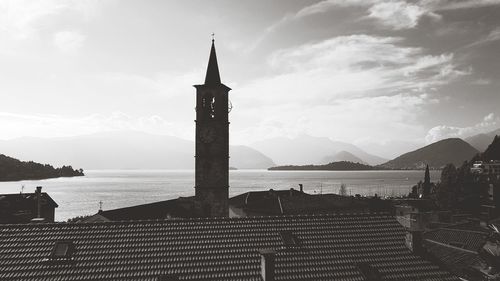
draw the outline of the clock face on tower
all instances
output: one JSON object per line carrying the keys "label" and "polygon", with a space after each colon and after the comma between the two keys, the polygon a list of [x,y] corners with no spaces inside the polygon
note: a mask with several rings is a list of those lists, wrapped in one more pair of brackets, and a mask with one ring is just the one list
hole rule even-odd
{"label": "clock face on tower", "polygon": [[200,140],[204,143],[210,143],[214,141],[216,137],[216,132],[215,128],[211,127],[205,127],[200,130]]}

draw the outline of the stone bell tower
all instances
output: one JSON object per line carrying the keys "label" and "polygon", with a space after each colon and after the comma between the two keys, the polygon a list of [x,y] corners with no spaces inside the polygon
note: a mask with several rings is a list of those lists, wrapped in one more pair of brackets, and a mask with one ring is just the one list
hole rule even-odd
{"label": "stone bell tower", "polygon": [[213,38],[212,43],[205,81],[203,85],[195,85],[196,91],[196,110],[195,175],[195,197],[201,208],[202,216],[209,217],[227,217],[229,212],[228,208],[229,170],[229,139],[228,104],[229,106],[228,94],[231,89],[225,85],[221,83],[216,54]]}

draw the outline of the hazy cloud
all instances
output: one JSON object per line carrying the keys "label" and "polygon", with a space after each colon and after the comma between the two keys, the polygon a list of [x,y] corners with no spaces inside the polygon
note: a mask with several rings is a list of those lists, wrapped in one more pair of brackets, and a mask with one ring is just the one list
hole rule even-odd
{"label": "hazy cloud", "polygon": [[39,0],[35,1],[25,0],[2,0],[0,3],[0,30],[17,39],[27,39],[31,37],[36,36],[43,23],[54,22],[56,15],[60,15],[66,12],[71,11],[81,14],[84,18],[88,18],[96,14],[105,1],[85,0]]}
{"label": "hazy cloud", "polygon": [[36,33],[38,26],[37,24],[41,21],[49,17],[59,13],[67,7],[68,2],[53,0],[27,1],[21,0],[5,0],[0,2],[0,22],[1,30],[18,39],[25,39],[32,36]]}
{"label": "hazy cloud", "polygon": [[[400,94],[392,96],[382,96],[338,99],[336,103],[311,106],[304,106],[300,104],[286,103],[276,103],[248,109],[244,113],[240,112],[232,114],[232,123],[246,124],[233,129],[232,139],[239,143],[248,143],[264,138],[283,136],[290,137],[295,137],[302,134],[317,136],[325,136],[336,140],[353,141],[360,139],[367,141],[388,141],[393,139],[395,135],[404,136],[408,139],[420,139],[425,132],[417,120],[423,106],[429,103],[428,99],[425,95],[415,96],[404,94]],[[379,129],[383,126],[384,130]]]}
{"label": "hazy cloud", "polygon": [[500,27],[496,27],[498,28],[493,29],[490,33],[477,41],[470,44],[465,47],[472,47],[482,45],[487,43],[496,41],[500,40]]}
{"label": "hazy cloud", "polygon": [[442,125],[436,126],[430,129],[427,134],[425,138],[427,144],[433,143],[440,140],[448,138],[466,138],[477,134],[484,133],[497,129],[500,125],[500,118],[493,113],[489,113],[480,122],[472,126],[466,127],[461,127]]}
{"label": "hazy cloud", "polygon": [[312,16],[316,14],[325,13],[336,8],[361,7],[367,7],[367,17],[377,20],[383,26],[393,29],[407,29],[416,27],[419,21],[422,16],[428,16],[435,19],[440,19],[440,15],[435,11],[446,10],[461,9],[482,7],[496,5],[500,5],[500,0],[466,0],[462,1],[450,0],[429,0],[415,1],[393,0],[388,1],[384,0],[353,0],[349,1],[335,0],[324,0],[305,7],[294,13],[288,14],[284,17],[269,27],[267,31],[271,32],[288,22],[301,19],[305,17]]}
{"label": "hazy cloud", "polygon": [[477,85],[487,85],[491,84],[491,80],[482,78],[480,78],[478,79],[473,81],[472,84]]}
{"label": "hazy cloud", "polygon": [[[374,140],[387,139],[404,136],[408,139],[419,138],[422,142],[425,132],[415,119],[424,105],[439,103],[439,97],[434,94],[439,86],[447,84],[461,76],[469,74],[468,70],[459,70],[455,64],[453,54],[429,55],[421,48],[404,46],[402,37],[380,37],[360,34],[356,35],[335,37],[323,41],[277,51],[270,56],[269,63],[275,74],[254,81],[239,88],[238,95],[234,100],[236,106],[246,111],[236,113],[232,116],[239,119],[236,123],[245,124],[248,128],[237,133],[239,140],[246,140],[265,135],[275,136],[279,135],[292,136],[303,133],[326,136],[338,139],[356,139],[360,132],[370,136]],[[383,135],[372,128],[391,127],[389,135],[385,129]],[[409,135],[409,131],[421,133],[423,135]],[[341,137],[335,132],[342,132]]]}
{"label": "hazy cloud", "polygon": [[[21,136],[56,137],[70,136],[95,133],[105,131],[141,131],[155,134],[174,135],[178,136],[182,138],[190,139],[192,132],[186,132],[185,128],[178,124],[172,123],[157,115],[143,116],[134,116],[118,111],[107,114],[93,114],[81,117],[72,117],[56,115],[36,114],[31,115],[27,114],[17,114],[6,112],[0,112],[0,126],[4,129],[0,134],[0,139],[9,139]],[[25,134],[26,130],[30,134]]]}
{"label": "hazy cloud", "polygon": [[500,5],[500,0],[458,0],[460,1],[454,0],[422,0],[421,3],[435,10],[448,10],[461,9],[478,8],[497,5]]}
{"label": "hazy cloud", "polygon": [[420,5],[420,3],[408,3],[410,2],[396,0],[392,1],[384,1],[368,0],[364,1],[356,0],[351,1],[329,0],[325,0],[303,8],[294,14],[289,14],[271,26],[267,31],[271,31],[288,22],[321,13],[325,13],[335,8],[360,7],[367,7],[367,17],[377,20],[382,25],[394,29],[404,29],[413,28],[417,25],[420,18],[424,15],[428,15],[435,18],[440,16],[435,14],[425,5]]}
{"label": "hazy cloud", "polygon": [[[446,84],[458,77],[469,74],[469,70],[461,70],[454,64],[453,54],[427,55],[421,48],[404,46],[400,44],[403,40],[397,37],[381,37],[359,34],[361,35],[342,36],[279,51],[272,54],[269,60],[270,64],[277,73],[274,77],[256,81],[263,92],[265,88],[273,88],[273,95],[266,95],[266,98],[287,97],[293,96],[299,99],[305,98],[319,102],[324,102],[333,97],[346,96],[373,95],[391,93],[397,94],[398,91],[417,90],[424,93],[428,88]],[[308,96],[302,96],[302,92],[308,92]],[[277,90],[274,85],[282,85]]]}
{"label": "hazy cloud", "polygon": [[85,36],[76,31],[62,31],[54,34],[53,39],[53,43],[58,49],[64,53],[69,54],[73,54],[77,53],[79,49],[83,46],[83,44],[86,38]]}

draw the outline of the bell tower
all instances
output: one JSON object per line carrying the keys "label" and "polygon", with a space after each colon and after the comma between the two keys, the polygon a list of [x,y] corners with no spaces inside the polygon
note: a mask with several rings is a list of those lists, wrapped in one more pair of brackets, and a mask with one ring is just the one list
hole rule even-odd
{"label": "bell tower", "polygon": [[202,216],[209,217],[227,217],[229,214],[228,206],[229,172],[229,139],[228,104],[229,106],[228,94],[231,89],[225,85],[221,83],[215,48],[214,39],[212,39],[212,43],[205,81],[203,85],[195,85],[196,91],[196,118],[195,122],[196,126],[195,157],[195,197],[201,208]]}

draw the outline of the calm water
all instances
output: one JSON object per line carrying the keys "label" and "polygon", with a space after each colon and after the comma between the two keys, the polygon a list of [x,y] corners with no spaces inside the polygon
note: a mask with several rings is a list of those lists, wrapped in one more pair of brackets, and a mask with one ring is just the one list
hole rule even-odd
{"label": "calm water", "polygon": [[[104,210],[176,198],[180,196],[189,196],[194,195],[194,170],[88,170],[85,177],[63,178],[33,181],[5,182],[0,182],[0,193],[19,193],[24,185],[24,192],[33,192],[36,186],[43,186],[43,191],[47,192],[60,205],[56,210],[56,220],[63,221],[76,216],[96,213],[99,208],[99,202],[102,201]],[[303,183],[305,191],[312,193],[338,193],[341,182],[346,184],[348,191],[352,194],[372,195],[375,193],[388,196],[407,194],[412,186],[424,177],[424,171],[278,171],[256,170],[238,170],[230,172],[230,194],[235,195],[249,191],[258,190],[298,188],[299,183]],[[440,171],[431,171],[431,181],[438,181]]]}

